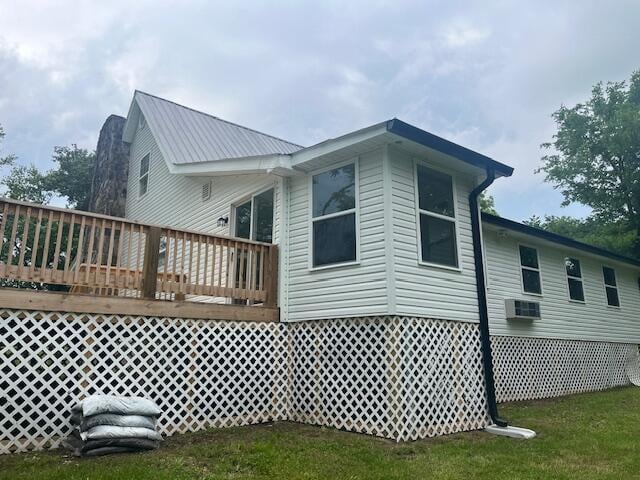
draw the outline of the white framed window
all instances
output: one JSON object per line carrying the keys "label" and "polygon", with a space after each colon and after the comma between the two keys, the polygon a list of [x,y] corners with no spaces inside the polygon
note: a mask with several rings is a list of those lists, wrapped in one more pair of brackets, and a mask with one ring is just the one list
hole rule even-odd
{"label": "white framed window", "polygon": [[522,288],[523,293],[542,296],[542,287],[541,272],[539,264],[538,250],[536,248],[524,245],[519,245],[519,252],[521,272]]}
{"label": "white framed window", "polygon": [[419,263],[427,265],[460,270],[459,261],[456,194],[454,176],[415,161],[415,186],[416,196],[419,257]]}
{"label": "white framed window", "polygon": [[603,273],[603,278],[607,303],[610,306],[616,307],[620,307],[620,302],[615,269],[603,265],[602,269]]}
{"label": "white framed window", "polygon": [[566,257],[564,261],[567,279],[567,283],[569,299],[572,301],[584,303],[585,301],[583,283],[580,260],[573,257]]}
{"label": "white framed window", "polygon": [[149,176],[150,158],[150,154],[146,154],[142,159],[140,163],[139,178],[139,196],[142,196],[146,194],[148,190]]}
{"label": "white framed window", "polygon": [[352,265],[358,262],[359,248],[358,208],[359,199],[358,159],[349,162],[312,173],[309,186],[310,208],[309,236],[311,240],[310,245],[309,266],[311,270],[340,266]]}
{"label": "white framed window", "polygon": [[232,221],[231,230],[235,237],[248,239],[261,242],[272,243],[273,239],[273,228],[275,205],[275,192],[274,187],[270,186],[232,203],[231,208],[231,217]]}

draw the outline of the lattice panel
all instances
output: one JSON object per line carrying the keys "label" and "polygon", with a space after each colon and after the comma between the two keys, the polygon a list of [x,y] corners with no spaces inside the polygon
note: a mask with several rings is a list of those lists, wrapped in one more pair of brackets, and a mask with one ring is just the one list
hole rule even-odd
{"label": "lattice panel", "polygon": [[517,337],[493,336],[492,341],[496,395],[499,402],[555,397],[575,393],[600,390],[629,384],[629,373],[638,375],[638,364],[636,360],[635,369],[629,357],[637,356],[638,345],[629,344]]}
{"label": "lattice panel", "polygon": [[485,427],[488,422],[485,399],[478,327],[473,324],[403,317],[375,317],[306,322],[292,324],[289,332],[292,352],[290,417],[296,421],[328,426],[400,440],[408,440]]}
{"label": "lattice panel", "polygon": [[68,408],[88,394],[99,393],[146,396],[156,401],[164,412],[158,422],[163,435],[214,427],[225,427],[285,419],[334,427],[401,440],[407,440],[484,427],[487,422],[478,325],[403,317],[340,319],[289,324],[232,322],[0,310],[0,453],[56,447],[69,431]]}
{"label": "lattice panel", "polygon": [[402,326],[404,375],[403,380],[402,404],[399,409],[401,430],[398,439],[409,440],[483,428],[490,423],[487,410],[483,363],[479,329],[477,324],[408,318],[402,318]]}
{"label": "lattice panel", "polygon": [[157,402],[163,412],[158,424],[165,435],[213,427],[243,425],[281,419],[286,405],[286,364],[283,360],[286,344],[285,326],[275,323],[243,323],[112,316],[8,311],[0,311],[0,453],[55,447],[70,428],[67,417],[70,406],[87,395],[97,393],[147,396]]}

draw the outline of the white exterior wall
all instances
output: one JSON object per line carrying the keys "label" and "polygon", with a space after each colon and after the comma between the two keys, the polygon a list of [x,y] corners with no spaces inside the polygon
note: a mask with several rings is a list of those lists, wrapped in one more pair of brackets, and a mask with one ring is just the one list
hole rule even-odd
{"label": "white exterior wall", "polygon": [[[230,216],[232,204],[253,193],[271,186],[275,186],[274,243],[278,243],[280,204],[280,194],[279,181],[277,177],[266,175],[247,175],[227,177],[187,177],[170,173],[148,126],[137,132],[131,147],[129,175],[126,208],[126,217],[139,221],[229,236],[230,221],[229,226],[217,227],[217,218]],[[138,194],[138,178],[141,160],[149,152],[150,158],[148,192],[141,198]],[[211,197],[207,200],[202,200],[202,185],[212,179]]]}
{"label": "white exterior wall", "polygon": [[309,236],[310,210],[309,205],[310,175],[289,178],[289,194],[288,209],[289,213],[286,285],[287,293],[281,319],[291,321],[349,317],[387,314],[388,306],[384,238],[383,165],[383,154],[381,150],[359,157],[359,237],[360,263],[356,265],[342,266],[313,271],[309,270],[309,259],[311,244]]}
{"label": "white exterior wall", "polygon": [[288,272],[286,276],[287,292],[282,318],[291,321],[371,315],[405,315],[456,321],[477,322],[478,316],[468,195],[475,183],[472,177],[453,172],[456,185],[459,253],[461,267],[459,271],[420,265],[414,181],[414,158],[396,149],[388,148],[359,157],[359,232],[360,264],[313,271],[309,269],[310,242],[309,235],[309,189],[310,175],[289,179]]}
{"label": "white exterior wall", "polygon": [[[607,342],[640,343],[640,291],[637,284],[640,270],[618,264],[607,259],[588,256],[584,252],[560,246],[551,246],[533,237],[529,237],[525,240],[519,240],[507,234],[507,238],[499,238],[495,230],[484,227],[483,232],[486,258],[490,330],[491,336],[499,335],[564,339],[589,340]],[[518,244],[537,247],[541,272],[543,295],[539,296],[522,293]],[[523,299],[531,301],[539,301],[541,305],[541,319],[532,321],[506,320],[504,301],[508,298]],[[564,259],[567,255],[580,260],[585,294],[585,304],[569,301]],[[602,272],[603,265],[615,268],[620,300],[620,308],[607,306]]]}
{"label": "white exterior wall", "polygon": [[[274,187],[274,210],[273,243],[279,243],[281,207],[281,182],[278,177],[267,175],[243,175],[216,177],[187,177],[170,173],[156,142],[148,126],[138,130],[131,146],[125,217],[142,222],[226,236],[230,235],[233,222],[231,213],[232,205],[247,199],[253,193]],[[141,159],[148,154],[150,155],[148,189],[145,195],[139,197],[139,172]],[[187,300],[221,303],[226,303],[228,299],[215,297],[188,295]],[[212,180],[211,193],[209,200],[202,200],[202,185]],[[219,217],[229,217],[228,225],[221,227],[216,224]],[[170,249],[166,261],[171,262],[172,253]],[[223,262],[222,275],[226,273],[226,262]],[[136,262],[135,255],[131,255],[130,262]],[[193,274],[195,280],[195,268]]]}
{"label": "white exterior wall", "polygon": [[395,302],[398,314],[471,322],[478,322],[478,311],[473,249],[468,198],[470,192],[474,187],[474,180],[471,176],[453,172],[457,205],[456,208],[459,261],[461,269],[457,271],[419,264],[419,251],[418,228],[416,213],[415,170],[414,163],[415,157],[396,149],[390,149],[389,153],[392,184],[391,222],[393,235],[393,245],[395,280]]}

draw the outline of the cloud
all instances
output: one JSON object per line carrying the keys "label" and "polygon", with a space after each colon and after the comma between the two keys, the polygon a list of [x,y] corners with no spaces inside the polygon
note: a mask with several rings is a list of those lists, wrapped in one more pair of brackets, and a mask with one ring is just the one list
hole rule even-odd
{"label": "cloud", "polygon": [[443,40],[444,46],[452,48],[460,48],[480,44],[489,37],[490,29],[479,27],[474,25],[466,19],[457,19],[444,27],[441,35]]}
{"label": "cloud", "polygon": [[110,113],[125,114],[135,88],[161,95],[225,118],[307,145],[395,116],[517,167],[513,178],[499,180],[492,189],[500,212],[520,219],[535,213],[588,212],[583,207],[560,210],[560,194],[533,172],[541,157],[539,144],[550,139],[555,127],[549,115],[562,103],[571,104],[586,98],[595,81],[625,79],[636,67],[640,3],[622,0],[614,7],[592,0],[579,3],[549,0],[531,3],[401,0],[307,2],[252,0],[231,3],[194,0],[88,1],[0,0],[0,121],[7,131],[6,150],[16,152],[22,161],[48,167],[53,146],[74,143],[93,149],[102,123]]}

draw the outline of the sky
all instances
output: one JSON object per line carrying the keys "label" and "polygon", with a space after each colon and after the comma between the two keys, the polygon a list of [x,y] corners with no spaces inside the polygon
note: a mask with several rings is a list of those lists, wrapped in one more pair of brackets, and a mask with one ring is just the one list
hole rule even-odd
{"label": "sky", "polygon": [[550,115],[563,104],[570,106],[587,99],[596,81],[624,81],[639,67],[640,2],[634,1],[437,1],[433,0],[299,1],[110,0],[94,1],[0,0],[0,122],[6,133],[0,152],[17,154],[20,163],[50,169],[53,146],[73,144],[94,150],[101,125],[110,113],[126,115],[134,90],[139,89],[306,146],[395,116],[516,168],[512,178],[498,180],[490,190],[501,215],[517,220],[545,214],[584,216],[590,211],[580,204],[561,208],[562,195],[533,170],[540,166],[541,143],[551,140],[556,128]]}

